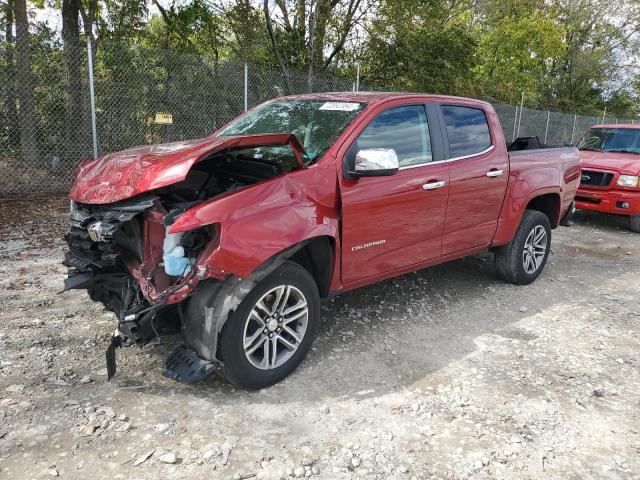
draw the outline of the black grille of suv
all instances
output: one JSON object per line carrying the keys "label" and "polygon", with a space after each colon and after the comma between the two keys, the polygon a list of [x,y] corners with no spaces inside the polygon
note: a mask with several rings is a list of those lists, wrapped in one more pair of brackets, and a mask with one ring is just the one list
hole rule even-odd
{"label": "black grille of suv", "polygon": [[608,187],[612,180],[614,175],[611,173],[602,172],[586,170],[583,170],[581,176],[581,186],[600,187]]}

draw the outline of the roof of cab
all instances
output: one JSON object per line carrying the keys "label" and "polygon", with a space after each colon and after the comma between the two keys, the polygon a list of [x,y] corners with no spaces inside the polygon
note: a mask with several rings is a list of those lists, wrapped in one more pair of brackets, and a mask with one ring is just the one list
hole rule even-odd
{"label": "roof of cab", "polygon": [[594,125],[590,128],[621,128],[636,129],[640,129],[640,124],[618,123],[620,124],[602,124]]}
{"label": "roof of cab", "polygon": [[279,99],[312,100],[358,102],[369,103],[380,102],[393,99],[410,98],[419,98],[437,100],[448,100],[452,101],[459,100],[468,100],[489,106],[488,102],[469,98],[419,93],[401,92],[389,92],[361,91],[359,92],[339,92],[313,93],[280,97]]}

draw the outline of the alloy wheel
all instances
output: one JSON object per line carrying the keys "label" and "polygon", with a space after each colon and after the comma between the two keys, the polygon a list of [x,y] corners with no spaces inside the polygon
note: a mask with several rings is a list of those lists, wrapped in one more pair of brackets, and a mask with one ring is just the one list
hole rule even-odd
{"label": "alloy wheel", "polygon": [[306,332],[309,316],[309,310],[306,299],[302,292],[292,285],[281,285],[271,289],[258,300],[245,321],[243,340],[243,346],[246,358],[254,367],[264,370],[268,370],[278,368],[288,361],[299,348]]}
{"label": "alloy wheel", "polygon": [[524,246],[522,258],[524,270],[529,274],[534,274],[541,266],[547,251],[548,238],[546,229],[541,225],[536,225],[527,236]]}

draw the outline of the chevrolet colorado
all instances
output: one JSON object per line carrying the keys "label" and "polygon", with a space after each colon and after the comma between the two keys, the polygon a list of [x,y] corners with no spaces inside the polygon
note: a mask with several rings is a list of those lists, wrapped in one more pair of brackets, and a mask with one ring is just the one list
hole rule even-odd
{"label": "chevrolet colorado", "polygon": [[576,148],[547,148],[508,152],[498,117],[489,103],[463,98],[412,94],[370,93],[340,93],[282,97],[257,106],[204,139],[130,149],[85,162],[78,167],[70,194],[71,203],[65,288],[87,289],[89,296],[117,314],[118,326],[107,351],[109,378],[115,373],[115,348],[124,344],[144,344],[159,336],[181,333],[184,344],[178,345],[164,363],[163,374],[179,381],[194,382],[216,372],[234,384],[248,388],[260,388],[277,382],[294,370],[309,350],[320,325],[320,298],[489,249],[494,252],[497,274],[508,282],[524,285],[538,278],[550,252],[551,231],[569,210],[581,176]]}
{"label": "chevrolet colorado", "polygon": [[592,126],[576,145],[580,151],[582,172],[580,185],[576,197],[576,208],[607,213],[623,216],[627,219],[629,230],[640,233],[640,125],[628,124],[605,125]]}

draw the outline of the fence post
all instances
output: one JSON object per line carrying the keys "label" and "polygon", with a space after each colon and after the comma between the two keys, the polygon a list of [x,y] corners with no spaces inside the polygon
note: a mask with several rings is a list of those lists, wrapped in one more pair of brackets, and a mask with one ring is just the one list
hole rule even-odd
{"label": "fence post", "polygon": [[546,144],[547,142],[548,129],[549,125],[550,115],[550,111],[547,111],[547,117],[545,130],[544,139],[543,143]]}
{"label": "fence post", "polygon": [[244,62],[244,111],[246,112],[248,109],[248,64]]}
{"label": "fence post", "polygon": [[605,106],[603,113],[602,120],[601,124],[604,124],[605,120],[607,107]]}
{"label": "fence post", "polygon": [[516,138],[520,137],[519,136],[521,124],[522,113],[523,109],[524,97],[524,92],[522,92],[521,97],[520,113],[519,114],[517,131]]}
{"label": "fence post", "polygon": [[87,44],[88,66],[89,79],[90,101],[92,132],[93,154],[94,159],[98,157],[98,140],[97,135],[96,112],[95,102],[94,83],[93,61],[92,54],[91,40],[90,36],[87,36]]}
{"label": "fence post", "polygon": [[577,114],[574,114],[574,120],[573,124],[571,137],[570,144],[572,144],[574,139],[576,125],[577,119]]}
{"label": "fence post", "polygon": [[360,77],[360,66],[359,61],[356,65],[356,78],[355,91],[357,92],[359,91]]}
{"label": "fence post", "polygon": [[518,116],[518,107],[517,104],[515,108],[514,121],[512,137],[512,142],[515,141],[516,137],[516,132]]}

